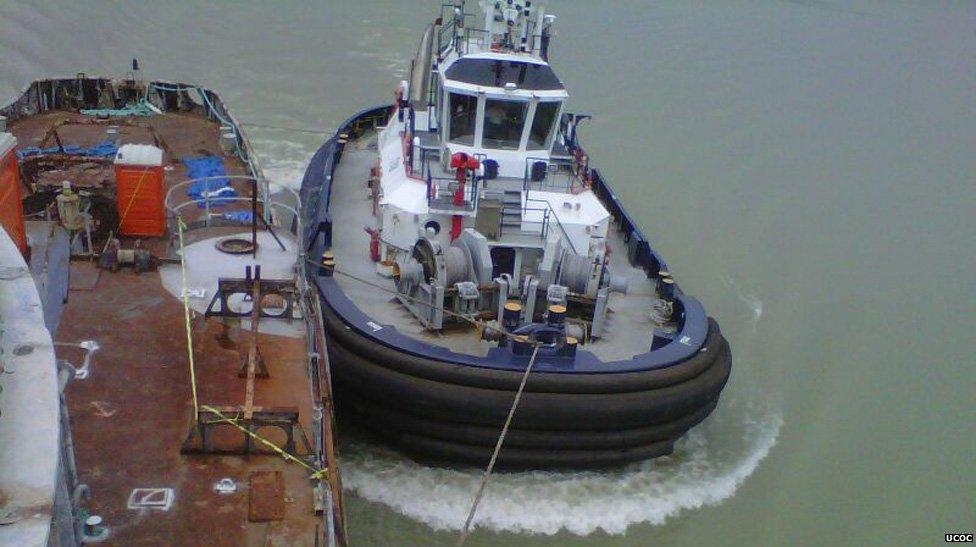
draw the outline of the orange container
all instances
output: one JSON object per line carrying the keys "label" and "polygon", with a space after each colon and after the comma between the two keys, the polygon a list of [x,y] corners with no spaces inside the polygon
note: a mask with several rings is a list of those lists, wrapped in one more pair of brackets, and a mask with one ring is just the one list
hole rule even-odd
{"label": "orange container", "polygon": [[149,145],[134,145],[130,144],[121,146],[115,158],[115,171],[117,190],[117,206],[120,222],[119,233],[123,235],[155,237],[164,235],[166,230],[164,172],[162,165],[162,149]]}
{"label": "orange container", "polygon": [[15,150],[17,141],[15,137],[8,133],[0,133],[0,224],[23,254],[27,252],[27,242],[22,200],[22,190]]}

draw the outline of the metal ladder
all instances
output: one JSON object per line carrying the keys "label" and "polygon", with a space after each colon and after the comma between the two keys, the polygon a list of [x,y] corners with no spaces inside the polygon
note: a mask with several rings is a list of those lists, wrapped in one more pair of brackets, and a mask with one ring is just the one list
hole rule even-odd
{"label": "metal ladder", "polygon": [[503,195],[501,217],[502,230],[513,229],[520,230],[522,223],[522,209],[521,190],[505,190]]}

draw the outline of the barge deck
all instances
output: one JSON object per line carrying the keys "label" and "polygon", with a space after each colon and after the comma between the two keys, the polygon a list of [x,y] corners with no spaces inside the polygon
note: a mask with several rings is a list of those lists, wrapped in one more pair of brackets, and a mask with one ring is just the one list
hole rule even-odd
{"label": "barge deck", "polygon": [[[230,456],[222,455],[182,455],[180,449],[192,418],[182,304],[164,288],[158,275],[101,272],[88,262],[72,263],[72,279],[95,280],[93,285],[72,288],[56,341],[67,344],[93,338],[100,346],[89,379],[74,382],[67,390],[79,476],[91,487],[92,497],[88,511],[102,516],[110,529],[112,543],[120,545],[309,545],[318,520],[307,470],[273,455]],[[222,406],[240,405],[246,386],[236,373],[240,351],[248,346],[245,332],[210,319],[194,329],[194,353],[200,400]],[[301,339],[261,334],[259,342],[265,359],[274,369],[270,377],[261,381],[253,402],[260,407],[293,406],[300,408],[302,429],[312,432],[310,390],[300,388],[307,385],[305,343]],[[250,477],[266,473],[281,473],[285,486],[278,499],[257,500],[267,506],[257,510],[273,512],[275,503],[285,510],[279,521],[250,522],[248,509],[254,502],[248,491]],[[127,501],[135,488],[171,489],[174,499],[169,509],[129,509]],[[228,449],[241,443],[241,433],[229,428],[219,433],[214,445]],[[234,494],[218,494],[213,488],[223,478],[231,478],[239,487]],[[280,446],[284,439],[269,430],[260,433]]]}
{"label": "barge deck", "polygon": [[[36,282],[66,385],[59,397],[64,411],[59,467],[71,498],[64,508],[77,541],[114,545],[344,545],[341,496],[332,425],[330,379],[317,300],[297,272],[303,256],[295,242],[300,229],[291,194],[273,196],[242,130],[213,91],[185,84],[82,77],[35,82],[3,110],[6,141],[16,143],[3,159],[16,161],[17,178],[4,177],[0,197],[22,196],[24,225],[2,226],[10,234],[27,233],[22,250]],[[126,233],[127,214],[155,222],[159,210],[158,234]],[[144,170],[126,202],[120,165]],[[194,172],[190,165],[198,158],[221,168],[213,173]],[[250,253],[217,245],[233,238],[230,247],[258,243]]]}

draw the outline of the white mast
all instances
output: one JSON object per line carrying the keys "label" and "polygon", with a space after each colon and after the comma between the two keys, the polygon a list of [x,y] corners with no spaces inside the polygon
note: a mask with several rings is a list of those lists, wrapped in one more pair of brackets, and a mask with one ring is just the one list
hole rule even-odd
{"label": "white mast", "polygon": [[496,46],[500,45],[505,46],[514,51],[533,51],[538,49],[534,35],[536,30],[541,32],[545,15],[545,0],[480,0],[479,5],[483,11],[484,17],[483,29],[490,39],[491,45]]}

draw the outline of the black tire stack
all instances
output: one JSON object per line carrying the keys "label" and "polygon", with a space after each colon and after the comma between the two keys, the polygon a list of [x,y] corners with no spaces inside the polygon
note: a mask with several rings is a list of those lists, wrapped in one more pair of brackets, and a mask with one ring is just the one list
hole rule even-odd
{"label": "black tire stack", "polygon": [[[496,465],[505,469],[601,468],[671,454],[674,442],[712,412],[732,369],[730,347],[711,318],[706,342],[690,359],[671,366],[648,371],[604,374],[531,373]],[[323,302],[323,310],[340,419],[352,419],[420,462],[438,465],[486,466],[521,380],[523,372],[482,368],[424,358],[382,345],[348,326]]]}

